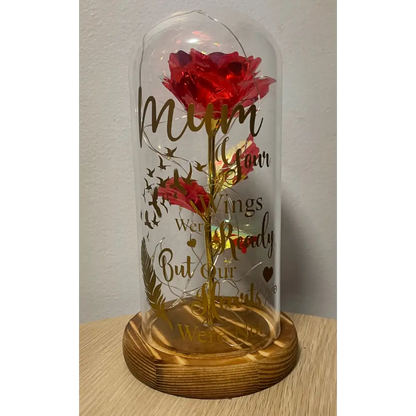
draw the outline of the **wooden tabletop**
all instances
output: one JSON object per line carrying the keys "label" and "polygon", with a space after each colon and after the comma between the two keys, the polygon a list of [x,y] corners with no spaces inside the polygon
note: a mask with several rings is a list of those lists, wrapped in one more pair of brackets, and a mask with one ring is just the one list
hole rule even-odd
{"label": "wooden tabletop", "polygon": [[297,329],[300,346],[300,356],[299,361],[293,372],[279,384],[256,394],[237,398],[220,400],[199,400],[182,398],[161,393],[142,384],[129,373],[124,361],[122,351],[122,339],[124,327],[132,316],[125,316],[80,325],[80,416],[163,416],[307,416],[336,416],[336,321],[317,317],[295,314],[288,314],[293,320]]}

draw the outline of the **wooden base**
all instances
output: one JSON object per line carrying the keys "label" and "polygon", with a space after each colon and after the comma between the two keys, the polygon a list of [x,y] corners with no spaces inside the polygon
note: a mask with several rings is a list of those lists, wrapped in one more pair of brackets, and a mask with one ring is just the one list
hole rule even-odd
{"label": "wooden base", "polygon": [[133,375],[142,382],[150,387],[165,393],[191,398],[210,399],[230,398],[254,393],[269,387],[279,382],[291,372],[296,364],[298,352],[298,343],[296,330],[294,324],[286,314],[281,313],[281,333],[278,339],[267,347],[254,353],[232,358],[206,358],[201,354],[198,358],[176,355],[171,352],[157,350],[148,344],[139,333],[141,322],[140,312],[130,320],[125,329],[123,340],[123,351],[126,364]]}

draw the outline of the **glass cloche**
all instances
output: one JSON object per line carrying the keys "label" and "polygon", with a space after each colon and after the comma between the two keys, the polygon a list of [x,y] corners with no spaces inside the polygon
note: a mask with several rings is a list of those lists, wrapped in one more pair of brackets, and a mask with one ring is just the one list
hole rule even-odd
{"label": "glass cloche", "polygon": [[151,28],[139,42],[130,67],[130,89],[131,93],[140,266],[141,308],[141,334],[153,348],[185,354],[202,354],[220,356],[236,356],[256,351],[270,345],[280,334],[280,243],[281,99],[282,77],[280,53],[272,38],[257,22],[236,12],[194,10],[175,14]]}

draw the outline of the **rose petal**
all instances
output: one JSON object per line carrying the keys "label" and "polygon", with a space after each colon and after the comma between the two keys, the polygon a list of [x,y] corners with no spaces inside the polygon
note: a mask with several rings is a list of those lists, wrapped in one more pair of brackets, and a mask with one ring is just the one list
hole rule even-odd
{"label": "rose petal", "polygon": [[269,77],[265,77],[261,79],[254,79],[249,86],[247,93],[243,102],[243,107],[247,107],[251,105],[259,99],[263,98],[269,91],[269,85],[277,81],[274,79]]}
{"label": "rose petal", "polygon": [[262,61],[260,57],[253,59],[252,55],[251,57],[249,57],[250,64],[248,73],[250,73],[254,76],[253,77],[256,75],[256,71],[259,66],[261,62]]}
{"label": "rose petal", "polygon": [[178,50],[177,56],[179,64],[181,67],[185,67],[192,61],[192,57],[184,51],[180,50],[179,52]]}
{"label": "rose petal", "polygon": [[209,59],[218,67],[221,59],[224,55],[224,53],[220,52],[215,52],[208,54]]}

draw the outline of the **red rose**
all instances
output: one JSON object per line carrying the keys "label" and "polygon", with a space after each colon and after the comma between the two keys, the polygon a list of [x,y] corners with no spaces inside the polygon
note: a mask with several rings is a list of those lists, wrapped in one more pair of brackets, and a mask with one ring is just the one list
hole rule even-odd
{"label": "red rose", "polygon": [[191,180],[190,184],[185,182],[184,178],[179,178],[179,183],[180,187],[175,186],[174,178],[170,178],[166,183],[166,187],[158,187],[158,196],[164,198],[171,204],[180,206],[193,212],[197,212],[192,205],[191,202],[195,205],[199,212],[204,213],[209,204],[210,197],[203,187],[198,184],[195,180]]}
{"label": "red rose", "polygon": [[239,104],[248,107],[268,93],[270,84],[275,83],[275,79],[268,77],[256,77],[258,74],[257,69],[261,62],[261,58],[257,58],[240,56],[237,52],[226,54],[219,52],[204,54],[192,48],[189,54],[181,50],[176,53],[171,53],[168,61],[171,74],[170,78],[165,77],[163,83],[177,98],[187,110],[190,103],[195,105],[195,117],[203,118],[208,104],[212,103],[214,110],[214,117],[219,118],[223,104],[228,106],[228,116],[231,116],[232,110]]}

